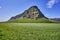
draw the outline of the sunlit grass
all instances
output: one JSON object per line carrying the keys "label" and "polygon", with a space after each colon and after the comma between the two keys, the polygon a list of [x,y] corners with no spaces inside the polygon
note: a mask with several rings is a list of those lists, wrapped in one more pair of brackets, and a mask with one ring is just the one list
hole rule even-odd
{"label": "sunlit grass", "polygon": [[52,23],[0,23],[0,40],[60,40],[60,24]]}

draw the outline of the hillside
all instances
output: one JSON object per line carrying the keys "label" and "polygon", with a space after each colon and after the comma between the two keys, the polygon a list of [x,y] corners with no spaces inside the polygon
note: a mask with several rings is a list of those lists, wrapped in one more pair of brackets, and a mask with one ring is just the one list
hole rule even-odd
{"label": "hillside", "polygon": [[60,18],[51,18],[49,19],[54,20],[60,22]]}
{"label": "hillside", "polygon": [[56,22],[51,20],[50,20],[46,17],[44,15],[39,9],[37,6],[34,6],[30,7],[30,8],[26,10],[22,13],[10,18],[11,19],[7,22],[11,22],[22,23],[49,23]]}

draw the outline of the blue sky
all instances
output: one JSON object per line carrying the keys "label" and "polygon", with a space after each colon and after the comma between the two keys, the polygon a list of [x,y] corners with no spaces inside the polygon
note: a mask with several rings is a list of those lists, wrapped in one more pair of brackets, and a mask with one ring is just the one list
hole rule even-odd
{"label": "blue sky", "polygon": [[17,15],[23,12],[29,8],[30,7],[35,5],[38,6],[38,7],[46,17],[51,18],[60,18],[60,0],[0,0],[0,21],[5,21],[9,19],[13,16]]}

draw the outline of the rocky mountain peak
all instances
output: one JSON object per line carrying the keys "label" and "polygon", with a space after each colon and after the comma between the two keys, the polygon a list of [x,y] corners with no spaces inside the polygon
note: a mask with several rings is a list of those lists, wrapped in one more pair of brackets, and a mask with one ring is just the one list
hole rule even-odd
{"label": "rocky mountain peak", "polygon": [[32,6],[29,8],[34,8],[38,9],[38,7],[36,6]]}
{"label": "rocky mountain peak", "polygon": [[26,10],[22,13],[11,18],[10,20],[16,19],[19,18],[25,18],[36,19],[42,18],[46,18],[43,14],[39,9],[37,6],[31,6],[30,8]]}

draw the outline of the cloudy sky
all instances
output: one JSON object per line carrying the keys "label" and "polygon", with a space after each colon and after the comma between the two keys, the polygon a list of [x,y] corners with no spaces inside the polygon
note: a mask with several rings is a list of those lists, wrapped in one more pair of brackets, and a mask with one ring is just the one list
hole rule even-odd
{"label": "cloudy sky", "polygon": [[34,5],[38,6],[38,7],[46,17],[51,18],[60,18],[60,0],[0,0],[0,21],[6,21],[7,20],[13,16],[14,16],[23,12],[25,12],[23,11]]}

